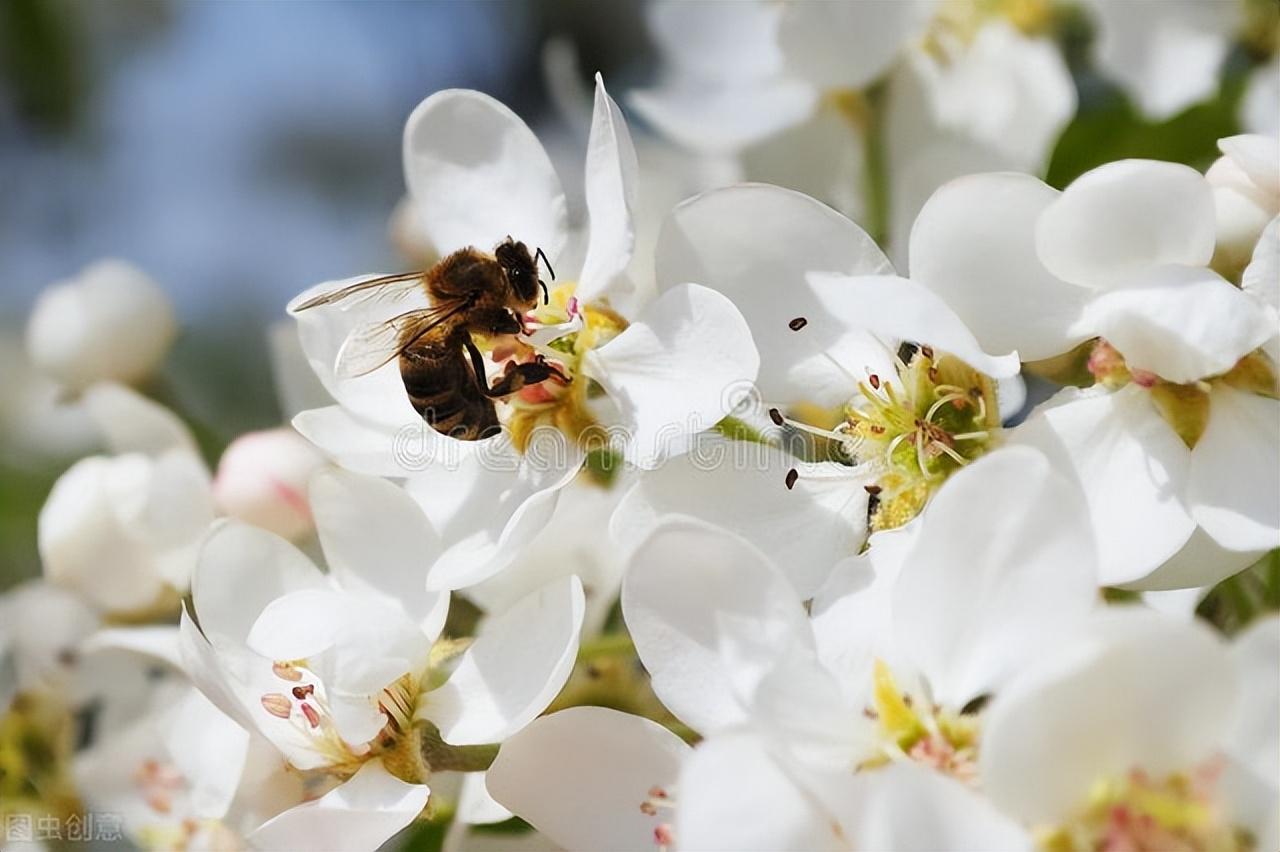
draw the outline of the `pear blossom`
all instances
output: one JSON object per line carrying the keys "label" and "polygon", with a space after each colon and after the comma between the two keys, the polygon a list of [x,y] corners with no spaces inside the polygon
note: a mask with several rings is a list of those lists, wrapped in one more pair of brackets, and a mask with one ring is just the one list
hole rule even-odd
{"label": "pear blossom", "polygon": [[166,355],[178,332],[173,309],[163,290],[141,270],[124,261],[109,259],[90,264],[75,277],[48,287],[38,299],[27,325],[27,350],[32,364],[74,393],[102,380],[134,384],[150,376]]}
{"label": "pear blossom", "polygon": [[988,712],[979,764],[982,787],[993,803],[1035,830],[1047,848],[1083,849],[1105,842],[1119,848],[1274,848],[1280,839],[1275,806],[1278,770],[1268,739],[1274,742],[1274,720],[1279,708],[1274,673],[1280,660],[1280,623],[1271,617],[1244,634],[1232,649],[1203,625],[1137,609],[1100,615],[1086,637],[1028,669],[994,699]]}
{"label": "pear blossom", "polygon": [[1274,163],[1280,156],[1280,137],[1273,133],[1269,136],[1256,134],[1240,135],[1219,140],[1218,145],[1223,155],[1206,170],[1205,176],[1213,188],[1217,227],[1216,246],[1212,266],[1226,277],[1236,281],[1251,258],[1255,247],[1268,222],[1280,213],[1280,171]]}
{"label": "pear blossom", "polygon": [[220,459],[212,485],[213,498],[220,514],[242,520],[273,532],[287,539],[298,540],[312,531],[314,526],[306,496],[306,488],[311,475],[325,463],[324,457],[290,427],[243,434],[227,447]]}
{"label": "pear blossom", "polygon": [[[759,833],[756,848],[803,847],[809,844],[780,838],[827,836],[876,786],[871,780],[847,784],[890,763],[916,763],[939,773],[957,788],[971,782],[985,722],[979,705],[1048,649],[1073,641],[1097,603],[1094,555],[1086,508],[1074,485],[1034,449],[1013,447],[994,451],[960,471],[911,525],[875,535],[869,550],[839,566],[807,615],[781,571],[746,539],[690,519],[672,519],[659,526],[636,552],[623,584],[623,613],[655,691],[669,709],[709,739],[693,755],[726,737],[721,759],[706,758],[718,783],[679,781],[678,842],[702,843],[679,837],[686,813],[697,813],[691,789],[714,799],[719,830],[732,832],[724,849]],[[804,806],[768,808],[754,798],[723,795],[736,762],[763,760],[792,792],[779,801],[799,800]],[[992,814],[1000,846],[1016,846],[1020,832]],[[963,791],[936,795],[974,798]],[[716,602],[709,619],[703,601]]]}
{"label": "pear blossom", "polygon": [[[441,254],[471,245],[486,251],[509,234],[542,251],[559,276],[549,302],[531,315],[536,333],[492,346],[489,367],[542,354],[572,380],[567,384],[546,381],[498,403],[505,433],[480,441],[461,441],[433,430],[413,411],[394,362],[359,379],[340,378],[334,368],[339,350],[353,329],[404,311],[409,300],[340,305],[297,313],[303,347],[314,370],[339,405],[301,413],[293,422],[299,431],[347,469],[403,479],[446,541],[447,550],[431,579],[441,589],[476,583],[500,571],[553,513],[557,492],[577,473],[586,451],[621,449],[628,462],[647,468],[682,450],[689,436],[714,425],[739,402],[733,391],[754,379],[757,357],[741,315],[727,298],[690,280],[646,302],[625,275],[635,239],[632,218],[637,190],[635,153],[622,115],[599,80],[585,172],[589,231],[570,232],[563,192],[545,151],[527,127],[503,105],[477,92],[450,90],[432,95],[413,112],[405,131],[405,169],[417,225]],[[308,290],[299,300],[338,286],[332,282]]]}
{"label": "pear blossom", "polygon": [[[1036,444],[1073,471],[1084,485],[1102,552],[1101,582],[1159,588],[1207,585],[1242,568],[1280,541],[1280,498],[1270,462],[1278,459],[1275,365],[1258,349],[1276,335],[1277,315],[1263,298],[1252,298],[1208,268],[1215,246],[1214,199],[1208,182],[1187,166],[1136,160],[1112,163],[1084,174],[1060,194],[1029,176],[1006,174],[975,175],[948,184],[929,201],[911,232],[911,276],[944,298],[988,346],[1016,348],[1026,360],[1049,359],[1091,340],[1088,368],[1099,383],[1089,390],[1066,389],[1018,429],[1014,440]],[[1217,546],[1216,557],[1192,559],[1182,548]]]}
{"label": "pear blossom", "polygon": [[[946,180],[975,169],[1006,168],[1040,170],[1058,134],[1075,111],[1076,98],[1068,70],[1055,46],[1036,34],[1045,24],[1033,14],[1004,18],[999,9],[981,4],[908,0],[891,3],[653,3],[648,20],[665,64],[657,86],[631,93],[634,106],[657,128],[688,147],[731,156],[745,179],[768,181],[806,192],[858,219],[867,214],[864,185],[873,178],[863,166],[877,110],[884,109],[884,146],[889,176],[892,236],[910,223],[929,192]],[[883,94],[868,95],[881,80],[886,84]]]}
{"label": "pear blossom", "polygon": [[71,590],[103,613],[134,616],[154,610],[176,609],[177,598],[186,591],[198,544],[213,516],[209,475],[185,426],[169,411],[124,386],[106,383],[87,389],[83,400],[91,417],[98,426],[112,455],[97,455],[80,460],[59,478],[39,514],[38,541],[44,575],[50,582]]}
{"label": "pear blossom", "polygon": [[[899,277],[871,238],[853,223],[807,196],[777,187],[751,184],[710,191],[675,208],[658,240],[658,288],[697,279],[731,297],[745,316],[761,359],[754,404],[768,413],[761,436],[780,444],[779,449],[734,450],[720,460],[712,444],[702,442],[701,452],[643,475],[616,515],[615,530],[632,542],[663,514],[673,512],[704,516],[747,537],[787,568],[802,598],[810,597],[837,561],[858,551],[869,525],[874,530],[899,526],[915,515],[949,475],[993,447],[999,441],[1000,411],[996,382],[1018,374],[1017,354],[992,355],[982,349],[950,307],[918,284]],[[797,439],[810,437],[831,447],[796,459]]]}
{"label": "pear blossom", "polygon": [[281,537],[234,521],[221,522],[204,542],[193,581],[194,619],[184,612],[181,628],[184,664],[205,696],[241,726],[270,742],[297,771],[343,781],[323,798],[283,812],[258,830],[279,841],[286,837],[349,838],[352,845],[372,848],[412,820],[426,803],[431,772],[450,768],[458,747],[499,742],[541,713],[567,678],[573,664],[583,612],[582,589],[575,577],[553,581],[487,622],[469,647],[440,640],[449,593],[426,591],[426,578],[440,546],[438,536],[409,496],[389,482],[344,472],[326,470],[313,478],[310,500],[329,567],[327,576]]}

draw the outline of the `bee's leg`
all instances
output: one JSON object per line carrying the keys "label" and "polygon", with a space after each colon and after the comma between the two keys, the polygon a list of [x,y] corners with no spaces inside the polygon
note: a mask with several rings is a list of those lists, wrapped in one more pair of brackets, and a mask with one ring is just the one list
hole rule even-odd
{"label": "bee's leg", "polygon": [[499,398],[508,396],[527,386],[555,377],[567,384],[569,380],[558,368],[544,361],[541,357],[537,361],[509,365],[506,373],[493,385],[489,386],[484,369],[483,356],[474,344],[468,340],[466,344],[481,392],[492,398]]}

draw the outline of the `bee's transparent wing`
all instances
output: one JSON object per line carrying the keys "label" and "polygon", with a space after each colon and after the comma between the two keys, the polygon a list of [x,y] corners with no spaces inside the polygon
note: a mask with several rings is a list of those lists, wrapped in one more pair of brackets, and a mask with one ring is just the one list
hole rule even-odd
{"label": "bee's transparent wing", "polygon": [[378,277],[362,281],[312,297],[293,308],[296,312],[320,306],[344,302],[343,309],[346,310],[372,300],[398,300],[416,291],[422,292],[424,272],[416,271]]}
{"label": "bee's transparent wing", "polygon": [[433,328],[467,307],[467,301],[459,300],[408,312],[386,321],[359,326],[350,333],[339,350],[335,363],[335,373],[341,378],[354,378],[373,372],[401,354],[412,346]]}

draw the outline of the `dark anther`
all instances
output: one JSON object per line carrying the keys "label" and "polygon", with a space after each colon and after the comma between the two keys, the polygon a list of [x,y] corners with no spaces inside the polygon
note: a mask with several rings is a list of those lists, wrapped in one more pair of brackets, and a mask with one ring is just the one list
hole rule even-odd
{"label": "dark anther", "polygon": [[798,478],[798,471],[793,468],[788,471],[785,478],[786,489],[791,490],[794,486]]}
{"label": "dark anther", "polygon": [[899,346],[897,354],[898,359],[904,363],[909,364],[919,347],[915,344],[910,342],[902,342]]}
{"label": "dark anther", "polygon": [[774,424],[780,427],[785,424],[785,419],[777,408],[771,408],[768,413],[770,418]]}
{"label": "dark anther", "polygon": [[535,260],[539,259],[545,264],[552,279],[554,282],[556,280],[556,276],[552,267],[543,250],[540,247],[536,249]]}
{"label": "dark anther", "polygon": [[292,688],[291,691],[294,697],[299,700],[302,700],[314,693],[314,684],[308,684],[304,686],[297,686]]}
{"label": "dark anther", "polygon": [[926,358],[933,359],[934,355],[934,352],[931,347],[926,345],[921,345],[920,351]]}
{"label": "dark anther", "polygon": [[973,715],[979,713],[985,706],[988,702],[991,696],[988,694],[982,694],[969,701],[961,710],[961,715]]}
{"label": "dark anther", "polygon": [[869,484],[864,486],[864,490],[869,494],[874,496],[879,494],[882,490],[881,486],[873,484]]}
{"label": "dark anther", "polygon": [[788,326],[793,331],[798,331],[804,328],[807,324],[807,319],[804,317],[796,317],[789,321]]}
{"label": "dark anther", "polygon": [[878,390],[881,385],[880,379],[877,374],[870,374],[869,378],[869,382],[873,389]]}

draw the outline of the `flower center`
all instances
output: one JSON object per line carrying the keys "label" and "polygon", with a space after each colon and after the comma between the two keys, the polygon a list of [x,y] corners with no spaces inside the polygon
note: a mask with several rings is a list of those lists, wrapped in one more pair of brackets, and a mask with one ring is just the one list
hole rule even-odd
{"label": "flower center", "polygon": [[873,678],[873,705],[864,711],[865,715],[876,720],[882,744],[880,753],[859,764],[857,771],[879,768],[896,759],[910,759],[969,784],[976,784],[977,771],[978,719],[975,713],[954,713],[940,707],[923,707],[898,686],[888,666],[881,660],[876,660]]}
{"label": "flower center", "polygon": [[872,373],[858,385],[858,394],[844,406],[840,421],[831,429],[820,428],[799,420],[784,417],[775,409],[769,413],[775,424],[786,425],[828,441],[833,461],[857,465],[874,483],[865,487],[872,497],[868,514],[872,531],[898,528],[913,518],[949,475],[993,448],[1000,426],[994,381],[952,356],[936,354],[929,346],[919,346],[906,357],[896,358],[896,376],[888,377]]}
{"label": "flower center", "polygon": [[580,445],[587,442],[587,433],[599,428],[588,403],[604,395],[603,387],[582,374],[582,364],[587,353],[613,339],[629,326],[627,320],[605,304],[580,302],[574,295],[577,282],[563,282],[551,290],[548,304],[538,307],[528,318],[543,330],[558,329],[564,333],[543,342],[535,342],[540,335],[536,332],[532,341],[519,340],[512,346],[495,348],[493,358],[511,365],[530,362],[541,356],[571,380],[567,384],[554,378],[527,386],[507,399],[506,424],[516,447],[523,453],[527,450],[535,430],[541,427],[553,427]]}
{"label": "flower center", "polygon": [[1172,427],[1188,448],[1194,448],[1208,423],[1211,392],[1214,384],[1220,382],[1246,392],[1274,398],[1280,397],[1275,367],[1261,349],[1244,356],[1228,373],[1185,384],[1177,384],[1166,380],[1154,373],[1129,366],[1120,352],[1105,340],[1097,339],[1089,353],[1086,367],[1096,382],[1114,391],[1131,383],[1149,391],[1152,402],[1165,421]]}
{"label": "flower center", "polygon": [[1222,760],[1213,760],[1191,771],[1154,779],[1138,768],[1121,777],[1100,779],[1093,787],[1084,806],[1064,825],[1041,828],[1036,834],[1040,847],[1048,852],[1082,852],[1096,850],[1104,852],[1193,852],[1243,852],[1256,848],[1255,840],[1245,831],[1230,824],[1224,815],[1215,790],[1223,767]]}

